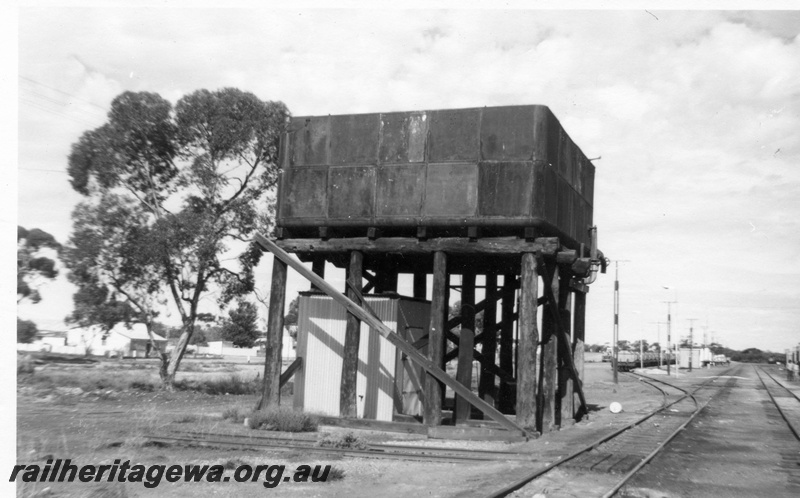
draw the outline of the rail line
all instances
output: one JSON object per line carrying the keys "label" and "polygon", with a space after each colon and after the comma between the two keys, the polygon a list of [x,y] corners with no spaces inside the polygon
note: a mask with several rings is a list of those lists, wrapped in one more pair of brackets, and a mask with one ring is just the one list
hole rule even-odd
{"label": "rail line", "polygon": [[522,460],[530,460],[532,456],[522,453],[423,446],[369,443],[363,449],[320,446],[318,439],[304,437],[258,436],[188,432],[183,432],[175,435],[160,435],[147,437],[149,441],[168,444],[181,444],[201,446],[258,449],[267,449],[279,451],[294,451],[301,450],[305,453],[312,453],[363,458],[393,459],[457,463]]}
{"label": "rail line", "polygon": [[[796,438],[800,441],[800,398],[796,393],[785,386],[770,373],[761,367],[754,366],[755,371],[773,403],[777,408],[782,417]],[[766,381],[764,376],[770,380]]]}
{"label": "rail line", "polygon": [[[695,397],[695,393],[711,384],[716,378],[712,378],[698,385],[691,391],[654,378],[637,374],[628,374],[633,375],[662,392],[664,396],[662,407],[627,425],[577,450],[562,458],[526,475],[501,489],[488,495],[492,498],[498,498],[508,496],[556,468],[599,471],[612,473],[617,472],[625,474],[602,497],[612,497],[643,467],[649,462],[699,414],[703,408]],[[659,424],[653,424],[657,430],[642,426],[644,422],[652,419],[660,414]],[[726,388],[734,383],[736,379],[730,378],[726,384]],[[681,393],[676,395],[668,392],[667,388]],[[723,374],[733,369],[729,368]]]}

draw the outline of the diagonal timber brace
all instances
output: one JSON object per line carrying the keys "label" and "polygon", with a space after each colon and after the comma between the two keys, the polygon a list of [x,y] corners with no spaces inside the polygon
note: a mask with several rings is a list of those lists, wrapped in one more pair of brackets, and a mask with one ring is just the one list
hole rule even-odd
{"label": "diagonal timber brace", "polygon": [[420,353],[409,343],[393,331],[380,320],[343,294],[276,245],[274,242],[257,233],[253,239],[262,249],[271,252],[276,257],[294,269],[319,289],[345,308],[349,312],[367,324],[405,354],[413,362],[439,381],[443,383],[486,415],[508,430],[518,433],[527,438],[528,434],[523,428],[514,423],[493,407],[473,393],[469,388],[459,383]]}
{"label": "diagonal timber brace", "polygon": [[[574,363],[569,333],[565,329],[559,310],[554,306],[550,306],[552,317],[559,335],[559,343],[563,343],[564,350],[566,354],[563,355],[566,360],[566,363],[574,382],[574,388],[578,395],[581,405],[578,414],[588,414],[588,409],[583,391],[582,383]],[[538,265],[541,269],[542,275],[545,283],[544,288],[544,297],[550,302],[557,302],[554,295],[550,281],[553,276],[547,273],[547,268],[541,255],[538,255]]]}

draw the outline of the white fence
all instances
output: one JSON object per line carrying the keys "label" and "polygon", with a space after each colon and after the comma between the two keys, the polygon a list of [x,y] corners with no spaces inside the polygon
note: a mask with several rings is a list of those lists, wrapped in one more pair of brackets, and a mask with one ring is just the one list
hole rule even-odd
{"label": "white fence", "polygon": [[250,356],[256,357],[260,348],[243,348],[229,347],[214,345],[208,346],[198,346],[196,352],[199,355],[206,354],[228,356],[239,356],[243,357]]}
{"label": "white fence", "polygon": [[81,346],[75,346],[55,345],[47,343],[35,343],[31,344],[17,343],[17,351],[38,352],[47,352],[59,354],[66,354],[83,355],[85,352],[85,348]]}

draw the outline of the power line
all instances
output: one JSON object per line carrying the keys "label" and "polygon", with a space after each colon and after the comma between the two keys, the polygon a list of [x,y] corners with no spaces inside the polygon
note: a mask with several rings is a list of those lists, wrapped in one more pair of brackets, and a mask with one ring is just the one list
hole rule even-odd
{"label": "power line", "polygon": [[32,100],[28,100],[23,97],[22,99],[22,103],[34,108],[57,116],[66,119],[88,126],[94,126],[95,124],[88,121],[79,117],[74,116],[70,115],[61,110],[53,109],[44,106],[37,102]]}
{"label": "power line", "polygon": [[83,99],[72,94],[58,89],[42,83],[25,76],[19,75],[19,78],[29,82],[49,89],[68,96],[86,103],[97,108],[101,110],[105,113],[108,110],[90,101]]}

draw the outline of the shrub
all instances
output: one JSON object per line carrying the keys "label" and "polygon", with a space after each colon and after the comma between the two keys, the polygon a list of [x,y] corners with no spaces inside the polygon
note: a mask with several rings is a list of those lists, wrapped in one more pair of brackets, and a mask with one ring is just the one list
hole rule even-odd
{"label": "shrub", "polygon": [[318,442],[318,446],[323,447],[330,447],[346,449],[353,449],[364,450],[368,448],[367,442],[352,433],[349,432],[335,437],[327,436]]}
{"label": "shrub", "polygon": [[327,477],[326,482],[335,481],[344,479],[345,475],[345,471],[343,469],[333,466],[335,467],[331,467],[329,473]]}
{"label": "shrub", "polygon": [[196,391],[212,395],[221,395],[228,394],[232,395],[251,394],[256,394],[259,390],[259,384],[253,380],[248,380],[237,374],[232,374],[228,376],[200,381],[185,380],[176,382],[175,388],[182,390]]}
{"label": "shrub", "polygon": [[245,417],[245,415],[241,413],[241,410],[237,407],[228,407],[223,411],[222,416],[222,420],[230,420],[235,423],[242,423]]}
{"label": "shrub", "polygon": [[247,415],[248,426],[252,429],[257,429],[290,432],[312,432],[318,430],[319,420],[317,416],[288,408],[279,407],[262,411],[256,411]]}

